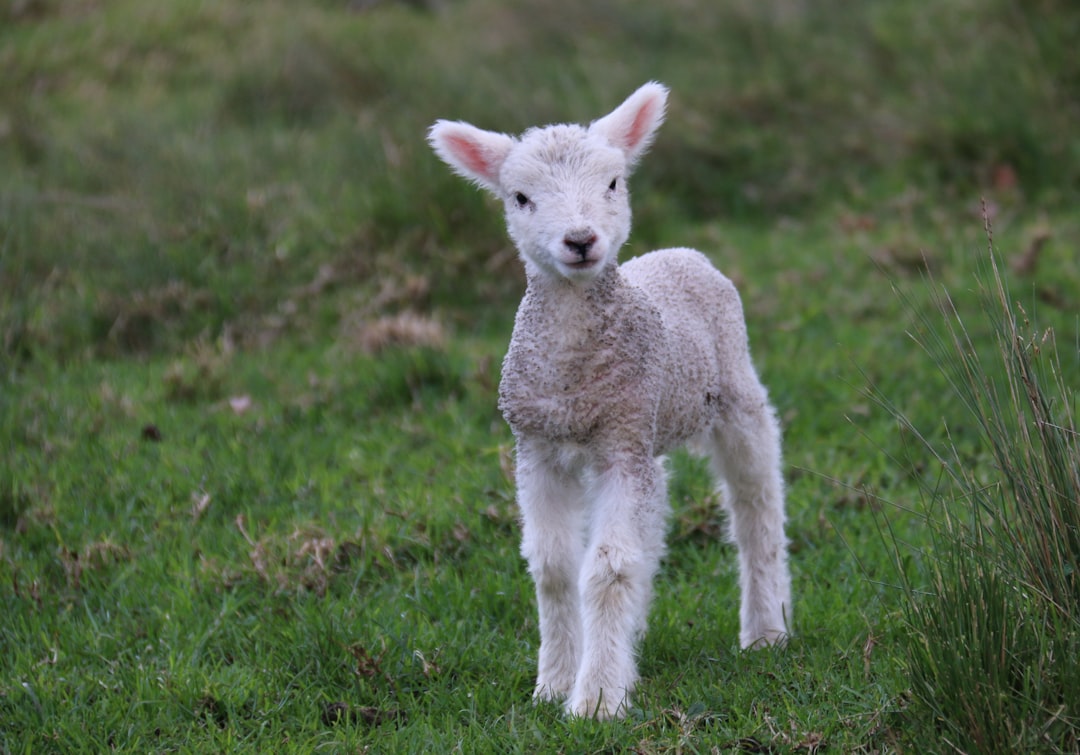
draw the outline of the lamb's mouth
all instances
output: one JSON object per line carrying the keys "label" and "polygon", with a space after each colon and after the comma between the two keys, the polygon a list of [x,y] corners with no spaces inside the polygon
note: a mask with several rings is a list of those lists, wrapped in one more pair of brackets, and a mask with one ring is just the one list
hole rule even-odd
{"label": "lamb's mouth", "polygon": [[591,268],[598,264],[599,260],[595,259],[581,259],[565,263],[569,267],[576,270],[586,270]]}
{"label": "lamb's mouth", "polygon": [[572,258],[563,258],[558,260],[558,267],[564,277],[572,280],[581,281],[591,280],[601,269],[603,258],[598,256],[588,256],[584,257],[576,256]]}

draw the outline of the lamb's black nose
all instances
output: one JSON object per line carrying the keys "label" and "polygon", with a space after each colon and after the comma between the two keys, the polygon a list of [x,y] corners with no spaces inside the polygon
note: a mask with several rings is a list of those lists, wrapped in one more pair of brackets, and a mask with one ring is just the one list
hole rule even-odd
{"label": "lamb's black nose", "polygon": [[582,231],[573,231],[567,234],[564,238],[564,243],[567,248],[577,253],[582,259],[586,258],[591,248],[597,239],[597,235],[590,230],[584,230]]}

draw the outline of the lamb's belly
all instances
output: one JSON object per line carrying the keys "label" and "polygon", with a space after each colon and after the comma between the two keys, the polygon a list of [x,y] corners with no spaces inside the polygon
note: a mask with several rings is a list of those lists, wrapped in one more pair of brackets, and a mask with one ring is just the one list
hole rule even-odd
{"label": "lamb's belly", "polygon": [[725,398],[717,380],[710,381],[699,375],[668,375],[680,379],[678,385],[671,385],[663,392],[656,423],[656,445],[659,453],[666,453],[699,438],[713,426],[723,408]]}
{"label": "lamb's belly", "polygon": [[516,411],[508,407],[504,409],[504,416],[516,436],[542,439],[553,444],[571,447],[612,447],[645,451],[654,456],[661,456],[698,439],[709,429],[713,413],[705,411],[680,411],[670,413],[654,427],[645,421],[622,422],[620,418],[584,407],[573,409],[557,403],[540,402],[532,404],[526,411]]}

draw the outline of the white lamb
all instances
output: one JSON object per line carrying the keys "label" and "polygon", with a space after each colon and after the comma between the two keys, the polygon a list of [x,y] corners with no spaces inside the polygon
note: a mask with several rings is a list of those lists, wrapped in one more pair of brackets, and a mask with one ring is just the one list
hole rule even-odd
{"label": "white lamb", "polygon": [[648,82],[611,113],[587,126],[559,125],[530,129],[518,138],[440,119],[428,137],[439,158],[504,201],[508,230],[524,262],[528,282],[503,367],[499,405],[517,440],[517,494],[523,525],[522,551],[536,586],[541,640],[534,700],[564,700],[570,714],[606,718],[625,714],[637,676],[634,645],[644,632],[653,580],[663,553],[668,509],[663,455],[685,443],[708,454],[723,485],[723,499],[739,554],[741,598],[741,645],[745,648],[783,643],[790,632],[791,606],[778,421],[752,364],[740,299],[734,285],[695,250],[671,249],[653,252],[618,266],[617,253],[629,236],[631,214],[626,180],[665,117],[667,88]]}

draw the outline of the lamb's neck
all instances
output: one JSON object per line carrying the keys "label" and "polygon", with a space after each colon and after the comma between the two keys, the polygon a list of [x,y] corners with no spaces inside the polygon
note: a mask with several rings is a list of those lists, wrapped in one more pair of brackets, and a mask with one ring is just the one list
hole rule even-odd
{"label": "lamb's neck", "polygon": [[599,369],[597,362],[606,363],[613,355],[605,347],[621,340],[619,333],[624,326],[625,314],[634,306],[627,299],[627,285],[616,266],[612,265],[584,285],[543,275],[529,276],[527,290],[516,320],[515,329],[518,348],[539,348],[548,364],[576,365],[575,370],[589,370],[588,364]]}
{"label": "lamb's neck", "polygon": [[591,316],[597,316],[609,308],[617,299],[620,291],[626,284],[616,265],[612,264],[600,272],[597,277],[586,283],[577,283],[561,278],[556,278],[540,272],[529,271],[527,275],[527,297],[531,299],[532,305],[548,312],[553,318],[562,319],[566,317],[574,318],[579,326],[586,325]]}

